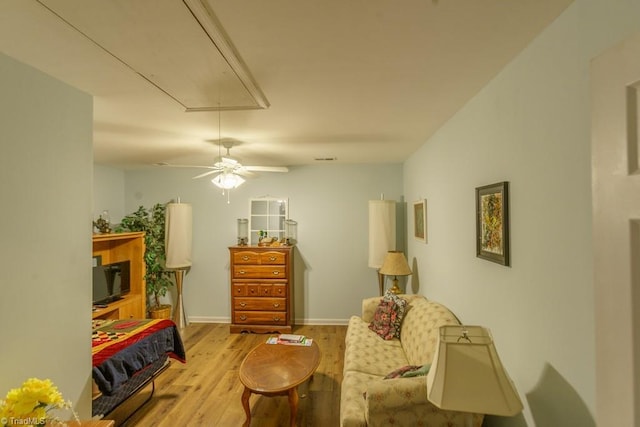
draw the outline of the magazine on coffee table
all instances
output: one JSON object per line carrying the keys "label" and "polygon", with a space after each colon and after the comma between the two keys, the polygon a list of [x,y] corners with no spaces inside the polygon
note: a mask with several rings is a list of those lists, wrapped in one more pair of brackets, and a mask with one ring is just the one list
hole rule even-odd
{"label": "magazine on coffee table", "polygon": [[267,343],[268,344],[296,345],[299,346],[311,346],[313,341],[312,339],[301,335],[282,334],[278,336],[272,336],[268,338]]}

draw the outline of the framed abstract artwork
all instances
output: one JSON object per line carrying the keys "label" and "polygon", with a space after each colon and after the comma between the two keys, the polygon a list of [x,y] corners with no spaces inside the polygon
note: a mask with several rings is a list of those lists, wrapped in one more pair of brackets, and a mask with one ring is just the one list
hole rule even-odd
{"label": "framed abstract artwork", "polygon": [[510,266],[509,235],[509,182],[501,182],[476,188],[476,253],[477,257],[497,263],[506,266]]}
{"label": "framed abstract artwork", "polygon": [[426,199],[422,199],[417,201],[413,203],[414,219],[414,237],[422,242],[427,243],[427,210]]}

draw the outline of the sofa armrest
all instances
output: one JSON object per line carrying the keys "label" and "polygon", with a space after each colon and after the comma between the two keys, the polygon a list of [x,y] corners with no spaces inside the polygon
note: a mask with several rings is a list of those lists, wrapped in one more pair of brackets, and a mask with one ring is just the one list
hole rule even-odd
{"label": "sofa armrest", "polygon": [[[368,427],[385,426],[391,425],[406,426],[415,425],[415,420],[421,419],[428,425],[465,425],[465,414],[460,412],[445,411],[438,408],[427,400],[426,376],[374,380],[369,383],[366,391],[365,406],[365,416]],[[478,427],[482,425],[483,415],[473,414],[473,425]]]}
{"label": "sofa armrest", "polygon": [[371,297],[362,300],[362,320],[367,323],[369,323],[372,321],[377,308],[381,301],[382,297]]}
{"label": "sofa armrest", "polygon": [[420,404],[427,403],[427,397],[426,376],[386,379],[373,380],[369,383],[366,392],[366,407],[368,413],[376,414],[380,414],[394,408],[411,407]]}

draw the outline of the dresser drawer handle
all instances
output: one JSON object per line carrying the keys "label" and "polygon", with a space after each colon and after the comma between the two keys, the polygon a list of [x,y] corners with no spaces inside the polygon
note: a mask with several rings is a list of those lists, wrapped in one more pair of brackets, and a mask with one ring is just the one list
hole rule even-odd
{"label": "dresser drawer handle", "polygon": [[273,320],[277,322],[278,321],[280,321],[280,317],[279,316],[275,316],[274,318],[273,316]]}
{"label": "dresser drawer handle", "polygon": [[242,255],[242,259],[243,261],[247,261],[251,258],[249,256],[245,255],[243,257]]}
{"label": "dresser drawer handle", "polygon": [[274,261],[276,260],[276,257],[272,256],[271,257],[270,255],[269,260],[273,262]]}
{"label": "dresser drawer handle", "polygon": [[244,321],[248,319],[247,318],[245,315],[241,315],[240,318],[240,320]]}
{"label": "dresser drawer handle", "polygon": [[279,275],[279,271],[276,270],[271,273],[276,276]]}
{"label": "dresser drawer handle", "polygon": [[246,274],[246,271],[245,270],[241,270],[240,269],[239,274],[242,275]]}
{"label": "dresser drawer handle", "polygon": [[245,302],[241,302],[239,305],[244,308],[245,306],[246,308],[246,303]]}
{"label": "dresser drawer handle", "polygon": [[273,306],[275,308],[277,308],[281,305],[278,303],[274,303]]}

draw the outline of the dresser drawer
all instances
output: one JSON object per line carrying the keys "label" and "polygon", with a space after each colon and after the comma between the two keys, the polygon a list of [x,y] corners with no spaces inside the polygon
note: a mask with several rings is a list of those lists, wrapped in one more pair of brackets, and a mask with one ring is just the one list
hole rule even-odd
{"label": "dresser drawer", "polygon": [[285,298],[287,295],[287,283],[270,283],[266,284],[261,282],[258,287],[258,294],[261,296],[269,296]]}
{"label": "dresser drawer", "polygon": [[255,296],[272,297],[280,297],[285,298],[287,295],[287,283],[243,283],[241,282],[232,284],[232,295],[238,297]]}
{"label": "dresser drawer", "polygon": [[286,298],[287,294],[287,284],[285,283],[276,283],[275,285],[274,283],[271,291],[271,295],[275,297],[279,297]]}
{"label": "dresser drawer", "polygon": [[247,296],[248,294],[247,284],[241,283],[243,284],[233,284],[232,287],[232,295],[235,296]]}
{"label": "dresser drawer", "polygon": [[256,283],[234,283],[232,286],[232,294],[234,297],[259,296],[263,295],[263,293],[270,297],[271,292],[266,292],[260,290],[266,286]]}
{"label": "dresser drawer", "polygon": [[233,260],[234,264],[259,264],[260,255],[259,253],[252,251],[241,251],[233,253]]}
{"label": "dresser drawer", "polygon": [[236,279],[249,278],[272,279],[286,279],[286,267],[283,265],[278,265],[268,266],[256,265],[238,266],[234,265],[233,270],[233,278]]}
{"label": "dresser drawer", "polygon": [[245,324],[268,325],[286,325],[286,313],[282,312],[256,311],[236,311],[233,320],[235,324]]}
{"label": "dresser drawer", "polygon": [[252,251],[241,251],[233,253],[233,258],[234,264],[241,264],[250,265],[254,264],[271,265],[282,265],[286,264],[286,254],[281,252],[272,251],[259,253]]}
{"label": "dresser drawer", "polygon": [[235,310],[242,311],[286,311],[286,298],[275,298],[253,297],[235,297],[233,301]]}
{"label": "dresser drawer", "polygon": [[286,262],[286,257],[285,253],[279,252],[265,252],[259,254],[260,263],[264,265],[284,265]]}

